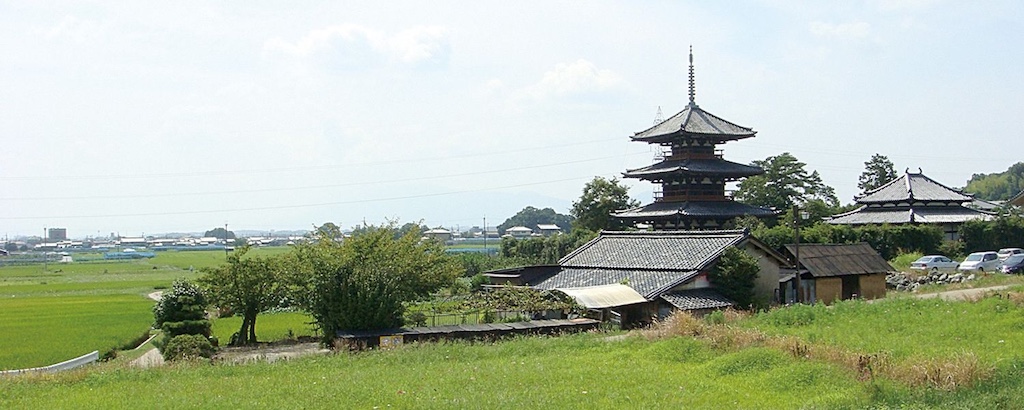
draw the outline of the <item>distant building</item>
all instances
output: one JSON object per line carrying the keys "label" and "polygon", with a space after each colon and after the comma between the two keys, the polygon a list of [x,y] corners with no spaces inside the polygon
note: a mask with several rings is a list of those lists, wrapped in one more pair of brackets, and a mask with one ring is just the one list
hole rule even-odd
{"label": "distant building", "polygon": [[60,241],[67,240],[67,228],[48,228],[47,233],[47,241]]}
{"label": "distant building", "polygon": [[453,237],[452,231],[442,228],[435,228],[423,232],[423,238],[443,242],[450,241]]}
{"label": "distant building", "polygon": [[844,225],[853,225],[888,224],[892,225],[913,224],[930,224],[942,227],[946,240],[958,240],[958,230],[963,223],[972,220],[989,220],[994,217],[994,213],[970,208],[964,205],[974,202],[972,196],[944,185],[926,176],[921,172],[911,174],[908,169],[904,175],[855,199],[862,206],[852,211],[832,216],[827,222],[831,224]]}
{"label": "distant building", "polygon": [[537,226],[539,231],[541,235],[545,236],[545,237],[560,233],[562,233],[562,229],[558,225],[552,224],[538,224]]}
{"label": "distant building", "polygon": [[505,234],[514,238],[528,238],[533,234],[533,230],[529,228],[522,226],[515,226],[505,230]]}
{"label": "distant building", "polygon": [[1020,207],[1024,207],[1024,190],[1023,190],[1015,196],[1009,200],[1008,199],[1007,203]]}

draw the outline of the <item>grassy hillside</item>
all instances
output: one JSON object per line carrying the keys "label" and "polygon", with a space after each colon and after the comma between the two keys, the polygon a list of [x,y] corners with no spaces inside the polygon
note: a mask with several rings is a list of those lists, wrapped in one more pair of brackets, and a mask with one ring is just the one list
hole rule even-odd
{"label": "grassy hillside", "polygon": [[614,342],[601,333],[556,338],[523,338],[491,344],[414,344],[397,350],[339,354],[270,364],[238,365],[183,364],[144,371],[110,364],[61,375],[11,379],[0,383],[0,408],[54,408],[160,406],[194,408],[251,407],[258,408],[339,406],[357,408],[710,408],[825,408],[829,409],[892,408],[1024,408],[1024,294],[1007,291],[973,303],[897,298],[870,303],[855,301],[826,306],[798,306],[755,315],[714,315],[707,320],[683,319]]}
{"label": "grassy hillside", "polygon": [[175,407],[194,408],[315,408],[320,407],[371,408],[755,408],[793,408],[794,397],[804,404],[828,408],[860,408],[871,400],[861,386],[846,372],[831,365],[793,359],[768,348],[721,354],[696,341],[679,338],[654,342],[639,339],[608,343],[593,335],[560,338],[522,339],[496,344],[451,344],[419,346],[392,351],[318,357],[283,363],[236,366],[182,366],[144,371],[121,369],[61,376],[56,380],[16,380],[0,385],[0,407],[17,408]]}

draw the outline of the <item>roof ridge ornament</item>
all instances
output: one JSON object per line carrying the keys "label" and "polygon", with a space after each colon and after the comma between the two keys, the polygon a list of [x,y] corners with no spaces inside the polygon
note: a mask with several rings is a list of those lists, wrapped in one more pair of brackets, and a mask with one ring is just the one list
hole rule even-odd
{"label": "roof ridge ornament", "polygon": [[693,60],[692,43],[689,48],[689,105],[692,107],[696,107],[695,98],[695,88],[694,69]]}

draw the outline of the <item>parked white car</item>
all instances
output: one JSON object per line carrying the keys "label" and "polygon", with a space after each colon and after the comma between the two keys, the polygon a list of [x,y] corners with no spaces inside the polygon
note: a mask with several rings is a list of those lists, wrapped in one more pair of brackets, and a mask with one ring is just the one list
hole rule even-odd
{"label": "parked white car", "polygon": [[1002,248],[997,253],[999,261],[1005,261],[1009,256],[1020,254],[1024,254],[1024,249],[1018,248]]}
{"label": "parked white car", "polygon": [[955,271],[959,265],[958,262],[942,255],[930,255],[922,257],[910,264],[910,269],[928,271]]}
{"label": "parked white car", "polygon": [[991,272],[995,271],[1000,262],[996,252],[989,251],[987,252],[977,252],[969,254],[965,260],[959,265],[958,270],[963,271],[976,271],[983,272],[987,271]]}

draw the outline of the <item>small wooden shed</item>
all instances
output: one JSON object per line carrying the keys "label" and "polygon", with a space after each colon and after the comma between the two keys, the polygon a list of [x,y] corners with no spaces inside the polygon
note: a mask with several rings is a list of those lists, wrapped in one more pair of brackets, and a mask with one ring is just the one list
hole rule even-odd
{"label": "small wooden shed", "polygon": [[[861,298],[868,299],[883,298],[886,292],[885,279],[887,274],[896,270],[867,243],[855,244],[799,244],[799,265],[801,277],[802,301],[808,303],[822,302],[828,304],[838,300]],[[790,277],[781,282],[781,292],[790,295],[795,284],[794,278]],[[790,256],[794,256],[796,245],[785,245]]]}

